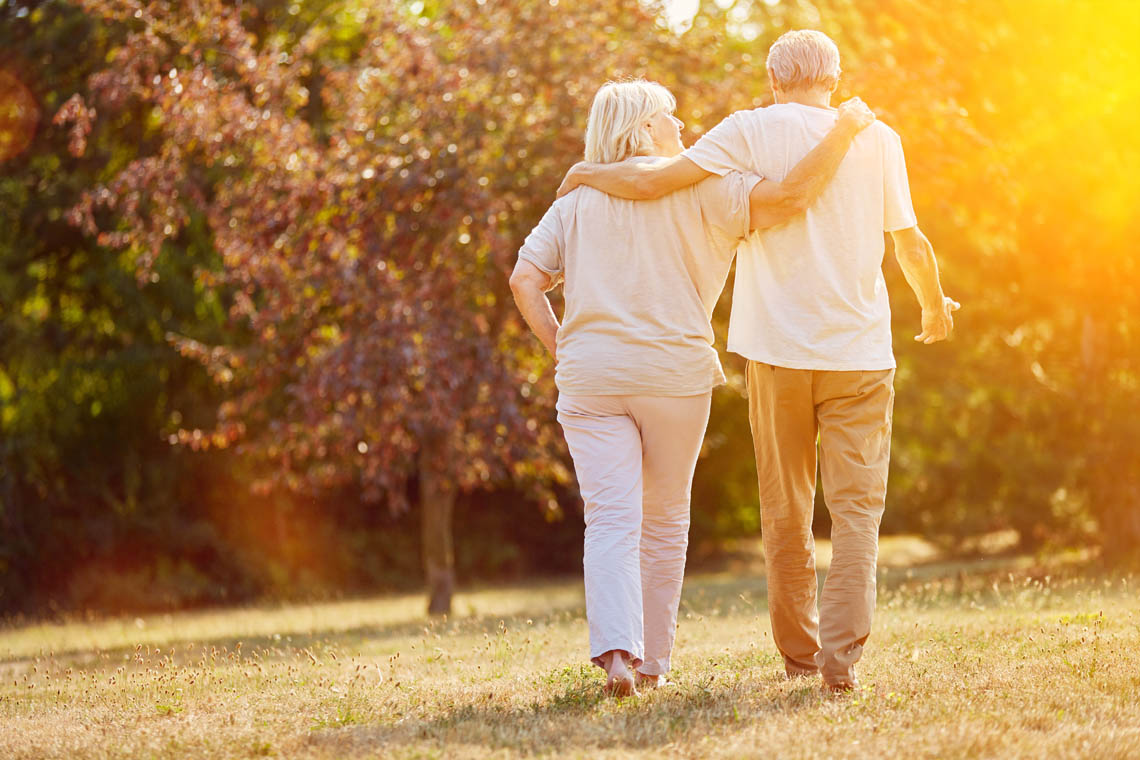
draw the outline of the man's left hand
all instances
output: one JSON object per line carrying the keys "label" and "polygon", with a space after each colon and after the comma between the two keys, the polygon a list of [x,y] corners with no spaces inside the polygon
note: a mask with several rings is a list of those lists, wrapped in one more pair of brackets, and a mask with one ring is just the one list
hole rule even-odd
{"label": "man's left hand", "polygon": [[915,340],[926,344],[930,344],[947,339],[953,330],[953,313],[961,308],[960,304],[951,298],[944,295],[941,308],[923,309],[922,316],[922,334],[915,336]]}

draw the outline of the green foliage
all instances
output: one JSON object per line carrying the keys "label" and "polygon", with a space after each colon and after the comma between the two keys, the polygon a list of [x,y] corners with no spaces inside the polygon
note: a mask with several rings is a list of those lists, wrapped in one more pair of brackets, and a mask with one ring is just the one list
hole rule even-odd
{"label": "green foliage", "polygon": [[121,31],[96,24],[76,9],[59,2],[13,3],[0,7],[1,67],[18,76],[36,93],[43,111],[35,138],[26,151],[0,166],[0,367],[0,610],[58,599],[66,605],[73,569],[87,565],[128,574],[166,552],[175,565],[195,554],[198,565],[213,554],[216,542],[183,506],[197,464],[175,454],[160,436],[175,410],[194,415],[210,391],[201,372],[166,347],[164,333],[194,325],[217,332],[216,313],[194,288],[192,268],[208,259],[213,250],[193,227],[178,242],[180,251],[155,270],[153,282],[140,289],[131,266],[115,251],[95,245],[64,219],[83,191],[147,142],[138,121],[101,124],[90,139],[91,149],[83,159],[68,155],[68,134],[50,127],[50,117],[122,37]]}
{"label": "green foliage", "polygon": [[[821,0],[794,4],[734,4],[728,12],[704,3],[692,29],[724,29],[728,38],[715,55],[726,64],[721,83],[736,82],[736,94],[712,112],[717,115],[746,106],[745,95],[764,93],[752,70],[739,76],[747,50],[756,59],[785,28],[820,27],[840,45],[844,72],[838,98],[859,94],[902,135],[918,217],[939,255],[946,292],[964,302],[953,341],[933,347],[915,345],[918,311],[892,259],[886,265],[894,312],[895,348],[899,363],[890,492],[883,530],[919,532],[952,545],[978,532],[1015,528],[1027,549],[1045,544],[1099,544],[1110,558],[1134,551],[1140,536],[1140,426],[1131,410],[1138,378],[1140,299],[1136,291],[1138,222],[1140,149],[1134,139],[1140,116],[1123,103],[1140,88],[1140,55],[1132,42],[1140,35],[1140,16],[1131,2],[1104,2],[1094,10],[1057,1],[1015,0],[984,4],[951,2]],[[721,449],[738,463],[702,459],[694,494],[707,493],[727,531],[705,524],[719,537],[752,526],[757,503],[733,499],[721,481],[745,470],[749,451],[743,429],[728,422],[734,445]],[[679,94],[681,115],[693,105],[693,93]],[[733,35],[758,35],[752,43],[730,42]]]}

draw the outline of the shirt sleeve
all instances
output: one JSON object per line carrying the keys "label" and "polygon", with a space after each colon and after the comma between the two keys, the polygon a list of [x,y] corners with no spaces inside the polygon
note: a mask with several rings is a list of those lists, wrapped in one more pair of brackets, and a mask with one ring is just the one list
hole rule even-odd
{"label": "shirt sleeve", "polygon": [[548,274],[552,275],[557,283],[562,277],[564,266],[565,233],[558,203],[556,202],[548,210],[527,237],[519,251],[518,258],[527,261]]}
{"label": "shirt sleeve", "polygon": [[733,171],[752,171],[751,153],[742,128],[740,111],[726,118],[699,139],[696,143],[681,154],[703,169],[718,175],[723,176]]}
{"label": "shirt sleeve", "polygon": [[710,177],[697,184],[696,188],[703,218],[717,237],[728,243],[742,239],[750,233],[750,194],[755,185],[761,181],[761,177],[755,174],[732,171],[721,177]]}
{"label": "shirt sleeve", "polygon": [[916,226],[917,220],[912,203],[906,166],[900,137],[892,130],[886,130],[887,134],[883,153],[884,159],[883,173],[884,181],[884,209],[883,228],[887,233]]}

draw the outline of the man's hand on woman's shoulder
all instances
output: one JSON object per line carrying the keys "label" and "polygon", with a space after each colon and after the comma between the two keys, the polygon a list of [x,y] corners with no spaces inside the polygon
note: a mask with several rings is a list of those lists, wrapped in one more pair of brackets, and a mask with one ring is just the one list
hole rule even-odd
{"label": "man's hand on woman's shoulder", "polygon": [[580,161],[571,167],[564,178],[557,191],[556,198],[562,197],[582,184],[582,180],[588,169],[591,163],[584,161]]}

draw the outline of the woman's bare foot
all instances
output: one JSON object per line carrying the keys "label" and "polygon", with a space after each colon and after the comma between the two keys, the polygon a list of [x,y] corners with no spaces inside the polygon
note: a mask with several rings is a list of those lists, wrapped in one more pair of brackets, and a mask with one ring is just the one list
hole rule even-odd
{"label": "woman's bare foot", "polygon": [[604,691],[607,696],[620,698],[636,695],[635,681],[626,661],[627,654],[620,650],[612,650],[602,656],[608,676]]}
{"label": "woman's bare foot", "polygon": [[638,671],[635,676],[635,683],[638,688],[642,688],[655,689],[666,684],[667,682],[664,676],[656,675],[650,675],[642,673]]}

